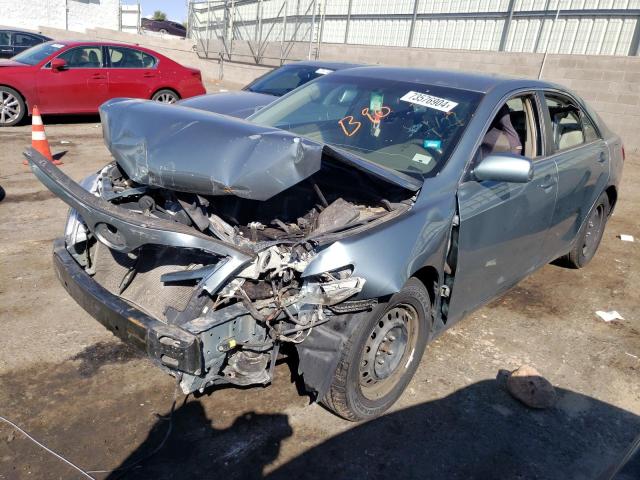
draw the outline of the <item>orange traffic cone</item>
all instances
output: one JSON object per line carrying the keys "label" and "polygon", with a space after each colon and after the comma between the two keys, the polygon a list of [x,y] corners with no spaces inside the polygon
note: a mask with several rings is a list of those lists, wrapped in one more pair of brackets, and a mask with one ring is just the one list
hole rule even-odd
{"label": "orange traffic cone", "polygon": [[[60,165],[64,163],[59,160],[53,159],[48,141],[46,137],[44,126],[38,107],[34,105],[32,111],[32,148],[36,150],[51,162],[56,165]],[[22,164],[28,165],[28,163],[25,159]]]}

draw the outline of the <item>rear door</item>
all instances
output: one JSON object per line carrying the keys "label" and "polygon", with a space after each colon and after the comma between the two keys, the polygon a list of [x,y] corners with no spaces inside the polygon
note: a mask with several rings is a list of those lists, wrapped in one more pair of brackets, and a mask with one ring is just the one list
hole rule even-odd
{"label": "rear door", "polygon": [[[500,135],[495,132],[503,127],[505,122],[496,122],[500,113],[487,129],[476,157],[476,165],[492,153],[506,152],[525,155],[534,162],[534,178],[528,183],[518,183],[476,180],[469,170],[458,190],[459,227],[458,234],[458,256],[447,321],[456,321],[470,311],[511,287],[541,264],[547,233],[554,210],[557,190],[557,173],[554,159],[545,155],[543,136],[544,126],[541,122],[541,108],[539,96],[534,92],[526,92],[516,95],[507,101],[507,115],[519,138],[520,147],[504,140],[499,140]],[[492,138],[490,147],[486,147],[488,138]]]}
{"label": "rear door", "polygon": [[4,30],[0,30],[0,58],[9,58],[13,56],[12,37],[12,32]]}
{"label": "rear door", "polygon": [[106,46],[109,82],[109,98],[128,97],[149,99],[157,89],[160,79],[157,67],[158,62],[156,58],[144,52],[133,48],[116,46]]}
{"label": "rear door", "polygon": [[558,197],[546,247],[546,260],[550,261],[568,252],[591,207],[606,186],[609,170],[609,151],[594,123],[576,100],[563,93],[551,90],[544,92],[544,113],[550,135],[548,141],[552,146],[558,170]]}
{"label": "rear door", "polygon": [[70,48],[56,57],[66,61],[68,67],[63,70],[53,70],[50,66],[50,62],[38,71],[37,85],[39,101],[39,106],[44,113],[90,113],[97,112],[99,105],[108,99],[108,80],[106,70],[103,66],[103,51],[101,45],[87,45]]}

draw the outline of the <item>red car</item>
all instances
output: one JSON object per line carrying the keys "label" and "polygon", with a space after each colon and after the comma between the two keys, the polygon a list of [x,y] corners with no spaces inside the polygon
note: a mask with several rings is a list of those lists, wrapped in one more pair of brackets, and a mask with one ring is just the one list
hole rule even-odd
{"label": "red car", "polygon": [[166,57],[146,48],[126,44],[103,42],[51,41],[31,48],[7,60],[0,60],[0,127],[16,125],[36,104],[42,114],[96,113],[100,105],[108,99],[119,97],[145,98],[167,103],[205,93],[200,70],[183,66]]}

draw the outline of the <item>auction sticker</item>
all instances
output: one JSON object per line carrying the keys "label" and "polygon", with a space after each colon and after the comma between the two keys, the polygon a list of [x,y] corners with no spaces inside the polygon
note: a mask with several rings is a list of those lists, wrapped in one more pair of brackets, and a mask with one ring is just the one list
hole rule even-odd
{"label": "auction sticker", "polygon": [[449,112],[459,104],[443,98],[436,97],[425,93],[410,91],[400,98],[400,100],[411,103],[434,109],[445,112]]}
{"label": "auction sticker", "polygon": [[325,75],[333,72],[333,70],[324,68],[319,68],[314,72],[320,75]]}

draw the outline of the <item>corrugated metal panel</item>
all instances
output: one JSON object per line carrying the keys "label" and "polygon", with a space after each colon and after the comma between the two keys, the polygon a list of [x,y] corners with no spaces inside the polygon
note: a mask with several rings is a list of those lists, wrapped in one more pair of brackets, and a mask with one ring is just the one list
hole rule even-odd
{"label": "corrugated metal panel", "polygon": [[[412,46],[431,48],[499,50],[511,0],[352,0],[351,20],[347,43],[400,46],[408,45],[415,1],[418,15],[413,32]],[[613,12],[603,12],[603,16],[574,16],[566,14],[581,9],[605,10],[610,9],[640,9],[640,0],[515,0],[513,17],[505,43],[505,50],[516,52],[544,52],[546,48],[552,53],[625,55],[629,53],[638,24],[638,18]],[[287,5],[288,26],[285,40],[289,41],[295,29],[294,24],[298,24],[296,40],[307,41],[312,37],[311,18],[315,6],[316,32],[323,12],[332,17],[324,20],[322,41],[340,43],[345,41],[349,0],[269,0],[263,0],[261,4],[262,20],[262,40],[280,41],[283,35],[281,23],[284,6]],[[235,37],[255,39],[261,35],[256,27],[259,13],[257,1],[235,7]],[[198,32],[209,31],[212,36],[222,35],[220,24],[223,14],[222,1],[212,2],[212,25],[206,30],[207,7],[200,5],[191,14],[196,20]],[[518,12],[539,12],[546,9],[548,13],[545,17],[519,16]],[[564,15],[554,22],[554,14],[559,5]],[[383,18],[362,18],[369,15],[377,15]],[[458,13],[465,16],[455,18]]]}

